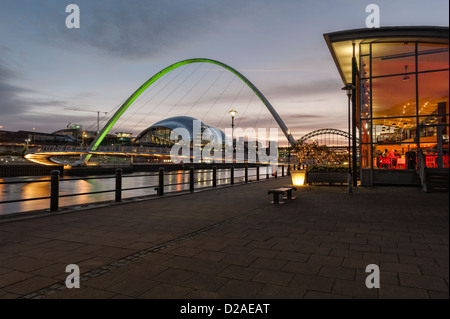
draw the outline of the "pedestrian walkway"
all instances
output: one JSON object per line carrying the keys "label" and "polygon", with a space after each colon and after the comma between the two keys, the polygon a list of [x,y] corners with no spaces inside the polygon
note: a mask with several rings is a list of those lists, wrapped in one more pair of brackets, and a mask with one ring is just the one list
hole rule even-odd
{"label": "pedestrian walkway", "polygon": [[[309,186],[300,188],[294,194],[296,199],[281,205],[271,205],[272,196],[267,194],[268,189],[290,184],[288,177],[181,195],[159,198],[21,220],[0,220],[0,298],[272,298],[449,298],[449,195],[445,193],[425,193],[415,187],[376,187],[355,189],[353,194],[348,194],[346,186]],[[64,272],[69,264],[79,265],[81,273],[81,288],[66,289],[64,282],[69,273]],[[364,271],[369,263],[380,266],[380,288],[367,289],[365,282],[368,274]]]}

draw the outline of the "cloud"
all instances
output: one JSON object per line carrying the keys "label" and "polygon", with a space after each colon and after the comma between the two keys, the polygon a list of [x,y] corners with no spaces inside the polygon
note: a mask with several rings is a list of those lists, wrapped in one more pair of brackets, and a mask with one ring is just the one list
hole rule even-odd
{"label": "cloud", "polygon": [[42,37],[48,42],[58,47],[75,48],[86,47],[96,49],[107,55],[122,58],[142,59],[158,56],[183,46],[194,45],[197,39],[207,34],[212,34],[221,24],[228,12],[232,13],[238,5],[238,1],[224,2],[195,0],[185,1],[152,1],[144,0],[122,1],[113,1],[100,0],[94,1],[81,0],[77,1],[80,10],[80,29],[67,29],[63,22],[69,14],[64,12],[60,7],[51,6],[43,14],[49,17],[49,22],[38,26]]}
{"label": "cloud", "polygon": [[[14,84],[15,81],[22,79],[22,75],[13,71],[6,66],[0,58],[0,124],[6,130],[19,130],[34,127],[41,127],[41,131],[48,131],[60,129],[63,124],[69,121],[69,117],[59,110],[68,105],[68,101],[61,99],[42,97],[42,94],[38,94],[34,91]],[[93,122],[92,117],[77,117],[78,122],[82,120],[88,123]]]}
{"label": "cloud", "polygon": [[[280,85],[271,87],[265,90],[266,97],[274,98],[278,98],[289,99],[295,98],[297,99],[312,96],[322,96],[332,94],[339,92],[341,86],[342,86],[338,80],[330,79],[325,79],[323,80],[310,82],[308,83],[303,83],[292,85],[293,84],[285,85]],[[325,99],[319,99],[323,101]]]}
{"label": "cloud", "polygon": [[0,113],[2,117],[2,123],[4,118],[8,115],[20,113],[26,111],[29,107],[28,103],[21,98],[19,94],[30,92],[30,90],[11,84],[11,82],[20,78],[20,75],[5,67],[3,62],[4,61],[0,60]]}

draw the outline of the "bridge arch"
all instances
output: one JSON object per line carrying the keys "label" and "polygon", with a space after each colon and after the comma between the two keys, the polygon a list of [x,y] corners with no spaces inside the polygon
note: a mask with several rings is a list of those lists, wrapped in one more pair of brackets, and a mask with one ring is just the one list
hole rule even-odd
{"label": "bridge arch", "polygon": [[[90,150],[96,150],[113,126],[133,102],[149,87],[160,78],[171,71],[188,64],[197,63],[209,63],[217,65],[230,71],[243,81],[258,97],[264,104],[269,111],[292,146],[296,146],[296,141],[290,133],[286,125],[270,103],[254,84],[248,80],[245,76],[235,69],[220,61],[204,58],[194,58],[177,62],[163,69],[154,75],[133,93],[115,113],[110,119],[90,145]],[[91,157],[89,155],[84,158],[85,163]]]}
{"label": "bridge arch", "polygon": [[[298,144],[305,142],[307,140],[312,138],[316,136],[325,135],[338,135],[347,138],[347,139],[352,137],[351,136],[348,132],[342,130],[329,128],[324,128],[326,129],[321,129],[315,130],[305,135],[299,139],[297,141]],[[359,140],[357,137],[357,142],[359,142]]]}

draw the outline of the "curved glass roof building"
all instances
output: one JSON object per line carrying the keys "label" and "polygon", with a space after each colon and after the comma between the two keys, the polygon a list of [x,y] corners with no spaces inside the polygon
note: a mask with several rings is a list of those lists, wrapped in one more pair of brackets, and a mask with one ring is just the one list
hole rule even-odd
{"label": "curved glass roof building", "polygon": [[[191,141],[200,133],[204,136],[204,131],[208,129],[214,134],[217,139],[221,138],[222,144],[225,140],[225,134],[220,130],[211,126],[210,126],[195,118],[187,116],[175,116],[160,121],[154,124],[143,131],[136,137],[136,142],[143,144],[152,144],[169,146],[175,144],[176,142],[171,136],[172,131],[176,129],[184,129],[189,133],[189,137]],[[202,139],[204,140],[206,136]]]}

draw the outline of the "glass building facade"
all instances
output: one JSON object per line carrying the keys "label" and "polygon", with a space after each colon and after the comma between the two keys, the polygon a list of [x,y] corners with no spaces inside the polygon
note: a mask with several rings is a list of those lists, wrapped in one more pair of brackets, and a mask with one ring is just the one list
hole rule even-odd
{"label": "glass building facade", "polygon": [[[354,84],[356,88],[353,99],[353,120],[359,140],[354,157],[358,165],[358,173],[362,183],[367,185],[392,181],[393,172],[397,170],[397,182],[402,183],[414,182],[418,159],[418,154],[425,159],[426,168],[449,168],[449,54],[448,27],[390,27],[389,28],[352,30],[326,34],[325,38],[344,82]],[[406,176],[409,170],[410,177]]]}

